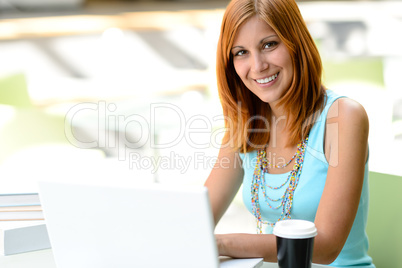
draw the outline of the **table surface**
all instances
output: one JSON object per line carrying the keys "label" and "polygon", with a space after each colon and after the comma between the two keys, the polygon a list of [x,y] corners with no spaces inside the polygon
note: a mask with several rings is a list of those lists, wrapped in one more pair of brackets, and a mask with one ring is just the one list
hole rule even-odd
{"label": "table surface", "polygon": [[[3,268],[56,268],[51,248],[46,250],[42,250],[25,253],[12,255],[8,256],[0,256],[0,267]],[[278,268],[278,265],[275,263],[269,263],[265,262],[261,268]],[[312,268],[318,268],[325,266],[314,264],[313,263]]]}

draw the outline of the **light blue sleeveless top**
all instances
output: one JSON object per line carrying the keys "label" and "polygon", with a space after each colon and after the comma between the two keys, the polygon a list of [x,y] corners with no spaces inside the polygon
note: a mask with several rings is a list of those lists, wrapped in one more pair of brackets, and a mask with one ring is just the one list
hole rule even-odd
{"label": "light blue sleeveless top", "polygon": [[[327,89],[326,106],[310,132],[308,143],[305,153],[304,162],[298,185],[294,193],[293,206],[291,212],[291,219],[301,219],[314,221],[322,193],[325,185],[328,168],[329,165],[324,154],[324,138],[327,115],[329,109],[335,100],[341,97],[332,91]],[[368,245],[368,238],[365,231],[367,220],[369,195],[368,186],[368,165],[367,161],[365,167],[364,181],[359,205],[356,217],[350,233],[346,242],[341,252],[337,258],[330,266],[341,267],[357,266],[367,268],[374,268],[371,257],[367,255]],[[243,186],[243,200],[248,210],[252,213],[251,196],[251,187],[256,161],[257,151],[253,151],[245,154],[240,154],[243,164],[244,173]],[[264,220],[272,223],[277,221],[280,217],[282,212],[282,206],[278,209],[271,209],[266,203],[261,188],[259,194],[261,216]],[[269,174],[265,173],[265,178],[266,184],[274,187],[279,186],[285,182],[290,172],[285,174]],[[266,193],[270,198],[275,199],[282,196],[287,186],[287,185],[277,190],[273,190],[266,186]],[[276,202],[270,201],[271,207],[277,207],[280,201]],[[264,233],[272,233],[272,229],[269,225]]]}

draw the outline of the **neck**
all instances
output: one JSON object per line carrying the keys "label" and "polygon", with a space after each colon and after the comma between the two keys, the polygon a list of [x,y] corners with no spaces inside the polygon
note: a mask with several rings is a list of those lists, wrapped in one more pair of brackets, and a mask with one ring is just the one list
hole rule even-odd
{"label": "neck", "polygon": [[270,139],[270,146],[280,146],[284,148],[288,146],[289,135],[289,131],[287,125],[288,119],[288,115],[282,107],[274,103],[270,103],[271,116]]}
{"label": "neck", "polygon": [[269,105],[271,110],[271,114],[273,117],[280,118],[286,118],[287,115],[286,114],[285,110],[280,106],[275,103],[270,103]]}
{"label": "neck", "polygon": [[279,147],[283,148],[287,147],[289,136],[289,132],[287,129],[286,122],[287,124],[287,119],[284,115],[279,117],[272,115],[271,120],[270,137],[269,146],[272,147]]}
{"label": "neck", "polygon": [[270,105],[271,109],[271,123],[272,127],[271,129],[281,132],[287,131],[286,130],[286,124],[288,119],[287,116],[288,116],[286,112],[281,107],[273,106],[275,105]]}

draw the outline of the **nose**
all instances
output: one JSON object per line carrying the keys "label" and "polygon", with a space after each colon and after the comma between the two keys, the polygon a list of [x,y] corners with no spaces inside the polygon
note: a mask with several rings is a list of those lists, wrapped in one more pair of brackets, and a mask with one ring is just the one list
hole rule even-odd
{"label": "nose", "polygon": [[255,53],[252,58],[251,63],[251,70],[257,73],[259,73],[265,70],[269,67],[269,65],[265,57],[260,53]]}

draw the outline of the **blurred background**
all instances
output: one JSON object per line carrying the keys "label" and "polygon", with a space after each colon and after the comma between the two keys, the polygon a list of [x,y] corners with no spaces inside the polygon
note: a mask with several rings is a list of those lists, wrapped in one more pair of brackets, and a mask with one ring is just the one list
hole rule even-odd
{"label": "blurred background", "polygon": [[[124,178],[164,183],[203,184],[216,159],[223,130],[223,118],[215,82],[215,54],[222,16],[228,1],[196,0],[169,1],[57,0],[0,0],[0,193],[36,191],[36,181],[43,178],[73,177],[81,173],[93,180]],[[402,176],[402,170],[398,157],[402,151],[402,84],[399,80],[402,70],[402,1],[298,1],[301,12],[320,50],[324,66],[324,82],[327,87],[352,98],[364,105],[370,118],[370,170]],[[242,206],[238,195],[218,227],[216,232],[255,231],[255,222]]]}

